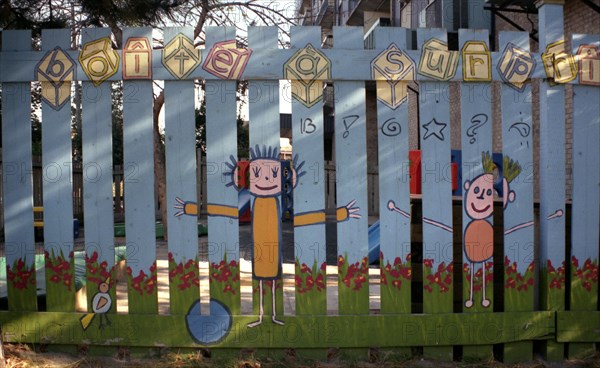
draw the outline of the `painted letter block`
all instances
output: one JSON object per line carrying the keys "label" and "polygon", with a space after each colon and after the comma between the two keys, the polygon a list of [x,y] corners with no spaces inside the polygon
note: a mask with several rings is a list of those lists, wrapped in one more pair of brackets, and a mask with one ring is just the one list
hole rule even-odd
{"label": "painted letter block", "polygon": [[532,55],[529,51],[522,49],[511,43],[508,43],[501,56],[497,69],[502,79],[510,86],[520,92],[524,90],[526,82],[532,74],[536,66],[536,62]]}
{"label": "painted letter block", "polygon": [[180,33],[169,42],[164,48],[162,54],[162,62],[165,67],[172,75],[178,79],[183,79],[189,75],[201,62],[202,58],[200,49],[195,48],[192,40],[186,36]]}
{"label": "painted letter block", "polygon": [[123,53],[123,79],[151,79],[152,75],[152,49],[147,38],[143,37],[132,37],[127,40]]}
{"label": "painted letter block", "polygon": [[431,39],[423,44],[418,70],[420,74],[424,75],[437,80],[446,81],[451,80],[456,72],[458,61],[458,53],[454,51],[448,51],[447,43],[437,39]]}
{"label": "painted letter block", "polygon": [[386,105],[393,109],[395,109],[405,101],[407,97],[407,81],[411,81],[415,79],[415,63],[408,55],[404,53],[392,42],[389,47],[378,55],[371,63],[372,78],[377,81],[377,98]]}
{"label": "painted letter block", "polygon": [[284,78],[292,81],[292,96],[309,108],[322,99],[322,90],[323,80],[331,79],[331,63],[325,55],[308,43],[305,47],[297,51],[284,65]]}
{"label": "painted letter block", "polygon": [[462,62],[463,77],[464,81],[471,82],[491,81],[491,56],[489,51],[485,42],[481,41],[466,41],[462,49],[462,53],[463,63]]}
{"label": "painted letter block", "polygon": [[67,101],[69,101],[71,86],[69,82],[75,79],[76,72],[74,60],[58,46],[54,50],[48,51],[36,67],[35,72],[35,76],[36,80],[42,82],[42,100],[46,102],[49,106],[56,110],[60,110]]}
{"label": "painted letter block", "polygon": [[243,73],[252,53],[252,49],[238,49],[235,40],[229,40],[214,44],[209,53],[203,66],[203,69],[216,76],[222,79],[226,79],[235,80],[240,79]]}
{"label": "painted letter block", "polygon": [[561,40],[556,42],[548,44],[544,53],[542,53],[542,59],[547,78],[555,80],[553,84],[564,83],[574,80],[577,75],[577,65],[573,56],[566,53],[565,50],[565,40]]}
{"label": "painted letter block", "polygon": [[88,77],[94,84],[96,86],[98,86],[118,71],[119,61],[119,55],[111,46],[111,41],[109,37],[104,37],[84,44],[78,58],[83,70]]}
{"label": "painted letter block", "polygon": [[597,46],[593,45],[580,45],[577,51],[577,57],[579,61],[579,80],[580,84],[589,85],[600,85],[600,52]]}

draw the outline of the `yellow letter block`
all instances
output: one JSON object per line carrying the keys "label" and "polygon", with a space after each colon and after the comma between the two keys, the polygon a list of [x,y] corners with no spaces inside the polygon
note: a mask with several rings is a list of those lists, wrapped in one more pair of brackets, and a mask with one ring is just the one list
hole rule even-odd
{"label": "yellow letter block", "polygon": [[151,79],[152,75],[152,49],[147,38],[143,37],[132,37],[127,40],[125,47],[123,50],[123,79]]}
{"label": "yellow letter block", "polygon": [[119,55],[111,46],[111,41],[109,37],[105,37],[84,44],[78,58],[83,70],[90,80],[97,86],[98,86],[118,71],[119,61]]}
{"label": "yellow letter block", "polygon": [[419,73],[434,79],[442,81],[447,81],[453,78],[456,72],[458,61],[458,52],[454,51],[448,51],[447,43],[437,39],[431,39],[423,44],[418,70]]}
{"label": "yellow letter block", "polygon": [[478,82],[491,81],[492,77],[491,72],[491,56],[486,43],[483,41],[466,41],[462,50],[462,69],[464,81],[471,82]]}
{"label": "yellow letter block", "polygon": [[542,59],[546,75],[549,79],[553,80],[553,84],[566,83],[575,79],[577,75],[577,65],[573,56],[566,53],[565,50],[565,40],[561,40],[547,45],[545,52],[542,55]]}
{"label": "yellow letter block", "polygon": [[42,100],[55,110],[60,110],[66,104],[69,99],[71,91],[70,81],[74,80],[76,72],[74,60],[65,52],[59,47],[56,48],[46,53],[35,69],[35,79],[41,82],[42,91]]}
{"label": "yellow letter block", "polygon": [[192,40],[186,36],[180,33],[175,37],[163,48],[162,55],[162,63],[169,72],[177,79],[185,79],[201,62],[201,53],[200,49],[195,48]]}
{"label": "yellow letter block", "polygon": [[407,82],[415,79],[415,63],[408,55],[403,52],[392,42],[388,48],[380,53],[371,63],[372,80],[376,80],[377,88],[377,98],[390,108],[395,109],[407,100]]}
{"label": "yellow letter block", "polygon": [[311,44],[307,44],[307,46],[297,51],[284,65],[284,78],[292,81],[292,96],[307,107],[311,107],[322,99],[323,89],[323,80],[327,80],[331,78],[331,62],[322,52],[314,48]]}

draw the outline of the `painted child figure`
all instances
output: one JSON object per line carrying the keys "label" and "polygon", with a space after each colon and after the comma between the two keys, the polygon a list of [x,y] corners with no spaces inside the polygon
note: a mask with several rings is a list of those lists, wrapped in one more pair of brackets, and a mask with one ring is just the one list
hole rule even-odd
{"label": "painted child figure", "polygon": [[[494,202],[494,187],[493,189],[494,179],[493,173],[495,166],[488,152],[482,154],[483,174],[476,176],[472,181],[466,180],[463,185],[465,191],[464,198],[464,206],[465,212],[470,219],[464,231],[464,252],[470,264],[471,273],[469,299],[465,302],[465,306],[470,309],[473,305],[473,291],[475,268],[475,263],[481,263],[483,276],[482,289],[482,306],[487,308],[490,304],[490,300],[486,298],[485,265],[485,261],[489,260],[493,255],[493,228],[491,224],[488,220],[493,214]],[[507,194],[504,198],[504,204],[514,201],[515,196],[514,192],[509,190],[508,185],[508,181],[504,177],[504,190]]]}
{"label": "painted child figure", "polygon": [[[282,268],[280,195],[282,191],[282,182],[281,178],[282,170],[278,149],[264,146],[262,152],[258,145],[250,149],[250,161],[249,165],[250,181],[249,191],[254,198],[252,205],[252,231],[254,243],[253,248],[253,278],[259,281],[259,319],[247,325],[254,328],[262,323],[264,314],[263,297],[263,281],[272,281],[272,322],[284,326],[284,322],[276,318],[276,300],[275,293],[276,281],[281,278]],[[295,214],[295,226],[302,226],[325,222],[325,211],[321,210],[304,214]],[[238,218],[238,208],[216,204],[209,204],[207,208],[209,216],[220,216],[234,218]],[[351,201],[347,206],[338,208],[338,221],[342,221],[352,218],[359,218],[358,208],[353,206],[355,201]],[[176,208],[180,210],[175,216],[188,215],[197,215],[197,205],[192,202],[185,202],[178,198]],[[238,168],[236,160],[231,156],[231,163],[226,164],[231,171],[225,174],[231,175],[231,181],[226,186],[234,186],[238,190]],[[295,187],[299,178],[306,174],[302,169],[304,161],[297,165],[297,156],[291,168],[292,186]]]}

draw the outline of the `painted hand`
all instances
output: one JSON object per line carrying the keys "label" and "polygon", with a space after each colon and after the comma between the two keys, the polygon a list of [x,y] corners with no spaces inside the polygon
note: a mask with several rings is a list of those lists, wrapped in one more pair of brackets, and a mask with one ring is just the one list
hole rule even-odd
{"label": "painted hand", "polygon": [[174,206],[175,209],[180,210],[173,214],[177,217],[184,215],[197,215],[198,209],[197,204],[193,202],[185,201],[178,197],[176,197],[176,203]]}
{"label": "painted hand", "polygon": [[348,212],[348,217],[351,218],[359,219],[362,217],[361,216],[359,212],[360,209],[361,208],[353,206],[356,204],[356,200],[353,200],[350,202],[345,206]]}

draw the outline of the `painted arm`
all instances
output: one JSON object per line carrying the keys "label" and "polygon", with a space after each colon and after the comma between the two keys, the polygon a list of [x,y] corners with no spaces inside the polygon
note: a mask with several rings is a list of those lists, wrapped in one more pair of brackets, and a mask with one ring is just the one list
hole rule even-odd
{"label": "painted arm", "polygon": [[[314,211],[297,214],[294,215],[294,226],[296,227],[312,225],[325,223],[326,219],[326,215],[324,210],[320,210],[318,211]],[[345,206],[340,207],[336,209],[336,221],[341,222],[354,218],[358,219],[362,217],[358,212],[361,208],[353,206],[356,204],[356,200],[353,200]]]}
{"label": "painted arm", "polygon": [[395,206],[395,202],[393,200],[389,200],[388,203],[388,209],[391,211],[396,212],[405,217],[409,219],[411,218],[411,214]]}
{"label": "painted arm", "polygon": [[[207,211],[209,216],[219,216],[238,219],[239,215],[238,208],[235,206],[230,206],[214,204],[207,204]],[[174,214],[178,217],[180,216],[185,215],[197,216],[198,212],[198,208],[197,203],[188,201],[184,201],[180,198],[176,196],[176,204],[173,208],[180,210]]]}
{"label": "painted arm", "polygon": [[[530,221],[515,226],[509,229],[505,230],[504,235],[509,234],[518,230],[534,225],[534,221]],[[551,220],[555,218],[562,217],[563,213],[562,209],[558,209],[553,213],[547,216],[547,220]]]}

